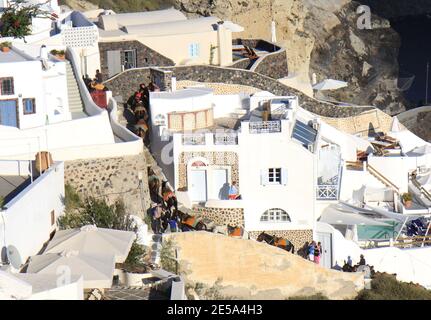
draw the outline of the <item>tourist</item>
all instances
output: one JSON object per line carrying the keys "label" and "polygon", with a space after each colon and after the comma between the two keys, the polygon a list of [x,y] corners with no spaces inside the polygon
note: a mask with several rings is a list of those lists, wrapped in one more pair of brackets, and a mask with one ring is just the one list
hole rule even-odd
{"label": "tourist", "polygon": [[96,71],[95,77],[95,81],[98,83],[102,83],[103,81],[103,76],[98,68]]}
{"label": "tourist", "polygon": [[149,91],[151,92],[160,91],[160,89],[156,84],[151,81],[148,86]]}
{"label": "tourist", "polygon": [[353,266],[353,262],[350,255],[349,257],[348,255],[347,264],[348,265],[351,267]]}
{"label": "tourist", "polygon": [[161,234],[161,219],[163,211],[161,207],[162,206],[156,205],[152,210],[153,221],[153,225],[152,228],[154,233],[157,234]]}
{"label": "tourist", "polygon": [[317,242],[313,241],[312,242],[308,248],[308,258],[309,260],[314,262],[314,253],[316,245],[316,243]]}
{"label": "tourist", "polygon": [[320,263],[320,259],[322,251],[321,244],[321,242],[317,242],[319,243],[315,246],[314,253],[314,262],[319,265]]}
{"label": "tourist", "polygon": [[233,181],[232,184],[229,189],[229,200],[234,200],[238,199],[238,193],[239,195],[238,189],[236,183],[236,181]]}
{"label": "tourist", "polygon": [[87,73],[84,77],[83,75],[83,80],[88,90],[90,90],[90,86],[92,81],[88,75]]}
{"label": "tourist", "polygon": [[363,265],[364,267],[366,264],[366,262],[363,254],[361,254],[360,257],[359,266]]}

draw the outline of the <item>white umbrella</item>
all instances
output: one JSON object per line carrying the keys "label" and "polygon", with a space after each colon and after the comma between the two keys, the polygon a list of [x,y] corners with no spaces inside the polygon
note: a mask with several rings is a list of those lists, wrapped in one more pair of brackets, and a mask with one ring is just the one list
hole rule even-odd
{"label": "white umbrella", "polygon": [[114,255],[116,263],[121,263],[125,261],[136,237],[135,232],[114,230],[112,229],[98,228],[95,226],[85,226],[79,229],[73,229],[58,231],[48,245],[44,253],[57,253],[62,252],[65,250],[73,250],[78,251],[84,254],[101,254]]}
{"label": "white umbrella", "polygon": [[348,86],[348,84],[347,82],[331,79],[327,79],[313,86],[313,89],[318,91],[331,90],[336,90]]}
{"label": "white umbrella", "polygon": [[50,253],[31,257],[30,260],[27,271],[28,273],[47,274],[54,274],[66,277],[69,275],[82,275],[84,279],[84,289],[103,288],[111,288],[115,265],[115,260],[114,255],[97,255],[81,254],[77,251],[65,251],[61,253]]}

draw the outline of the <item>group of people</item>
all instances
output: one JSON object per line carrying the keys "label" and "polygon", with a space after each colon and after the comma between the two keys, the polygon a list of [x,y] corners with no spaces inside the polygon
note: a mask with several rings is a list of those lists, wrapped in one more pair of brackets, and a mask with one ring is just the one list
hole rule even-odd
{"label": "group of people", "polygon": [[[149,212],[151,220],[151,225],[152,229],[155,234],[161,234],[167,231],[168,229],[172,232],[177,232],[180,219],[178,212],[178,202],[174,193],[168,185],[167,181],[163,181],[160,188],[157,183],[150,185],[150,195],[153,205]],[[151,169],[149,171],[149,181],[158,181],[157,177]]]}
{"label": "group of people", "polygon": [[134,126],[136,134],[143,139],[145,145],[149,146],[149,129],[148,122],[150,118],[150,110],[149,106],[150,92],[158,91],[160,90],[157,85],[152,82],[150,82],[147,87],[146,83],[141,83],[138,90],[133,95],[129,100],[127,104],[131,109],[134,114],[135,118],[135,122]]}
{"label": "group of people", "polygon": [[100,70],[96,70],[95,78],[91,79],[87,73],[84,77],[83,75],[83,80],[86,86],[90,93],[97,90],[102,91],[108,91],[108,89],[103,83],[103,76]]}
{"label": "group of people", "polygon": [[322,249],[321,242],[312,241],[312,243],[308,245],[307,250],[307,254],[308,260],[309,260],[317,264],[320,264],[320,260],[322,252]]}

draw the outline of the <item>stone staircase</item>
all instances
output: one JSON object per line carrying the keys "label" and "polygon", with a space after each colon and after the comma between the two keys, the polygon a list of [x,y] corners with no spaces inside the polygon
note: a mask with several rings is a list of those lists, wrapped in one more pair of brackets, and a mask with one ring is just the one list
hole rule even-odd
{"label": "stone staircase", "polygon": [[67,86],[68,92],[68,99],[70,112],[72,113],[72,119],[77,119],[87,117],[87,115],[84,110],[84,106],[83,103],[77,82],[76,76],[71,65],[70,61],[66,61]]}
{"label": "stone staircase", "polygon": [[151,153],[148,149],[149,148],[144,148],[144,155],[146,159],[147,167],[152,169],[155,174],[159,179],[160,181],[164,181],[168,179],[166,177],[163,172],[163,171],[158,165],[156,161]]}

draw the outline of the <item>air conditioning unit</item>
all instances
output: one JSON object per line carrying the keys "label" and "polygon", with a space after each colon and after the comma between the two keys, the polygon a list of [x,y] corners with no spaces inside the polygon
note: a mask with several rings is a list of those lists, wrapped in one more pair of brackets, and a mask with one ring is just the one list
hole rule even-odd
{"label": "air conditioning unit", "polygon": [[310,151],[312,153],[314,153],[315,147],[314,149],[314,144],[309,144],[307,147],[309,152]]}

